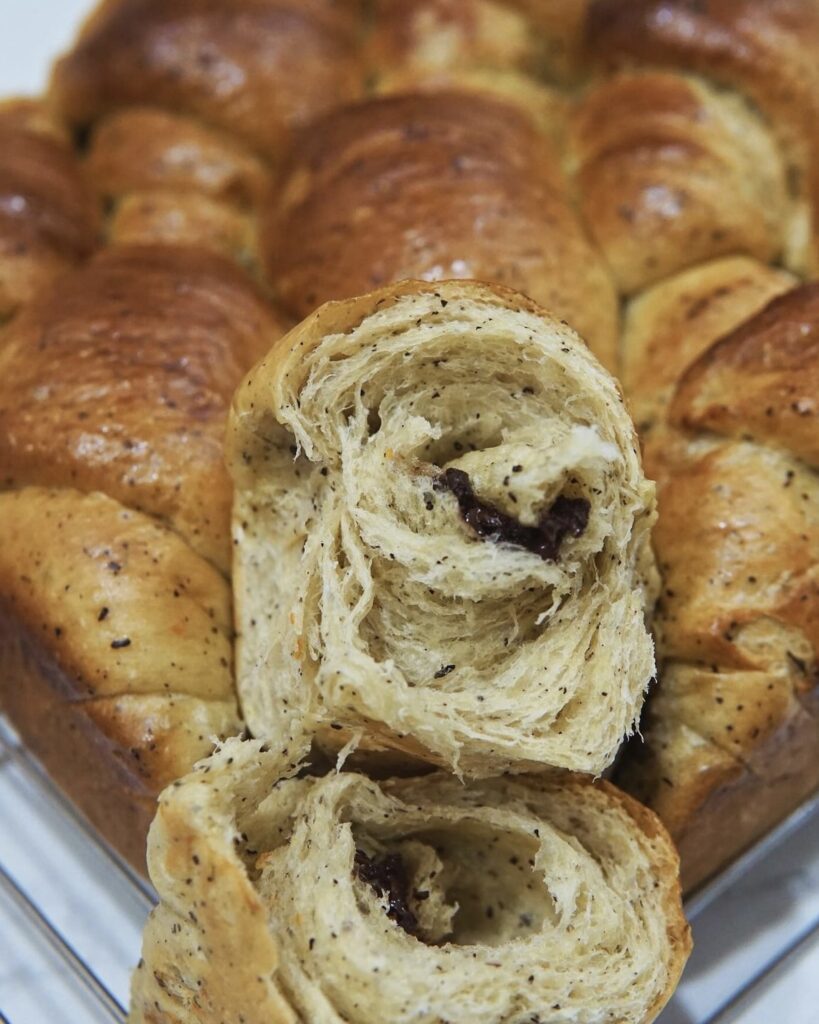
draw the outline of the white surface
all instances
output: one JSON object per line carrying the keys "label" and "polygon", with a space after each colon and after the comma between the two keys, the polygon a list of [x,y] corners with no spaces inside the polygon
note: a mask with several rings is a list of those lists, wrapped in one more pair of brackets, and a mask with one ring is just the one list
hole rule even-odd
{"label": "white surface", "polygon": [[0,96],[11,94],[36,94],[45,87],[49,67],[53,58],[69,46],[78,22],[93,5],[87,0],[0,0],[0,12],[3,26],[0,35]]}
{"label": "white surface", "polygon": [[[33,787],[7,766],[0,770],[0,861],[37,900],[122,1002],[126,999],[128,970],[137,961],[144,903]],[[748,979],[773,958],[807,923],[819,919],[819,818],[705,912],[695,924],[696,952],[678,995],[661,1019],[663,1024],[703,1024]],[[32,938],[18,913],[0,897],[0,1008],[12,1024],[97,1024],[107,1019],[77,988],[66,971],[39,939]],[[89,9],[88,0],[0,0],[4,28],[0,34],[0,94],[36,93],[45,85],[49,61],[69,44],[78,18]],[[732,1024],[819,1024],[819,944],[814,944],[777,974],[771,984],[754,993],[754,1001],[729,1018]]]}
{"label": "white surface", "polygon": [[[700,1024],[729,1002],[742,983],[758,976],[778,955],[819,922],[819,815],[814,817],[693,921],[695,950],[676,998],[661,1019],[661,1024]],[[726,1015],[726,1024],[819,1024],[819,944],[813,942],[802,957],[789,959],[781,970],[757,988],[735,1012]]]}

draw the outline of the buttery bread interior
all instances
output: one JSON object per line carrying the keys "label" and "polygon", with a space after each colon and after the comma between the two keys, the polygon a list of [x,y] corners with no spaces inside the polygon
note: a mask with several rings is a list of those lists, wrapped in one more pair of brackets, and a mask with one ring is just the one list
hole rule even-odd
{"label": "buttery bread interior", "polygon": [[351,301],[325,305],[277,344],[238,389],[229,421],[228,454],[235,483],[234,564],[238,633],[238,688],[251,733],[300,749],[313,736],[329,748],[393,749],[475,777],[548,765],[595,773],[603,772],[635,721],[654,668],[653,646],[644,622],[656,575],[648,542],[654,515],[654,488],[643,476],[635,434],[616,384],[573,331],[515,292],[472,283],[406,283]]}
{"label": "buttery bread interior", "polygon": [[444,774],[377,783],[356,772],[297,778],[288,757],[255,741],[233,740],[164,793],[148,844],[151,873],[161,899],[145,931],[142,961],[134,977],[131,1022],[202,1022],[353,1024],[524,1024],[532,1021],[637,1024],[654,1021],[676,985],[690,950],[690,934],[681,911],[676,852],[656,817],[610,785],[575,776],[517,777],[464,784]]}

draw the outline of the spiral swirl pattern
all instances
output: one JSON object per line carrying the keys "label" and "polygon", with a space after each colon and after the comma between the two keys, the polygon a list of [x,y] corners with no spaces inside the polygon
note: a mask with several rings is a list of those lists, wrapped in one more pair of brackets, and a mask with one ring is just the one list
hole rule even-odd
{"label": "spiral swirl pattern", "polygon": [[163,796],[151,839],[151,869],[163,902],[147,928],[143,965],[134,977],[135,1020],[287,1022],[378,1024],[490,1024],[647,1022],[655,1018],[675,984],[691,943],[680,909],[674,848],[656,818],[612,787],[576,777],[507,779],[464,785],[444,774],[378,783],[352,772],[317,778],[281,778],[282,758],[252,742],[228,741],[223,750]]}
{"label": "spiral swirl pattern", "polygon": [[632,427],[614,383],[572,332],[514,293],[457,283],[402,286],[355,302],[327,306],[290,335],[251,373],[234,401],[229,443],[237,489],[235,520],[240,689],[247,721],[256,735],[277,737],[318,730],[330,746],[352,742],[400,749],[472,775],[545,764],[601,772],[633,723],[654,664],[644,620],[644,602],[652,570],[647,539],[653,515],[653,488],[643,477]]}

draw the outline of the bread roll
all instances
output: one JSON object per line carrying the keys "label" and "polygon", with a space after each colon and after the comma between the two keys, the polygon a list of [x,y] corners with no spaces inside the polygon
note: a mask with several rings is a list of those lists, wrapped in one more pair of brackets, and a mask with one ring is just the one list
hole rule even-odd
{"label": "bread roll", "polygon": [[339,110],[315,123],[295,146],[268,218],[265,243],[271,282],[287,310],[303,318],[324,301],[360,295],[377,286],[409,278],[430,280],[473,278],[503,284],[522,291],[573,326],[608,367],[616,363],[617,308],[612,281],[577,220],[553,145],[516,106],[486,96],[442,93],[380,98]]}
{"label": "bread roll", "polygon": [[282,757],[252,742],[231,741],[163,796],[150,839],[150,871],[161,900],[148,925],[133,984],[132,1024],[212,1022],[354,1024],[448,1021],[457,1024],[653,1022],[671,994],[690,950],[690,936],[681,912],[675,851],[657,819],[615,789],[580,777],[503,779],[465,785],[443,774],[377,783],[355,773],[296,779],[282,769]]}
{"label": "bread roll", "polygon": [[819,687],[815,667],[819,658],[819,530],[817,526],[819,450],[814,427],[819,366],[819,288],[811,285],[791,290],[711,347],[683,374],[672,394],[668,429],[677,436],[663,447],[659,521],[654,536],[664,587],[655,623],[662,662],[661,682],[643,723],[647,749],[625,758],[619,778],[660,813],[680,846],[686,887],[696,886],[759,836],[819,785]]}
{"label": "bread roll", "polygon": [[91,254],[98,243],[99,213],[92,193],[86,186],[78,163],[61,135],[59,127],[40,104],[23,101],[0,103],[0,323],[11,317],[53,278]]}
{"label": "bread roll", "polygon": [[570,153],[580,197],[580,208],[593,236],[608,261],[622,292],[629,294],[698,263],[724,255],[745,254],[769,263],[781,259],[787,248],[793,211],[787,189],[785,161],[767,124],[742,98],[681,75],[654,71],[631,71],[600,82],[583,97],[573,119]]}
{"label": "bread roll", "polygon": [[270,187],[270,174],[264,162],[233,137],[207,128],[192,118],[144,107],[124,109],[102,119],[93,131],[85,164],[88,177],[109,210],[108,241],[118,244],[148,244],[152,243],[197,245],[232,258],[256,273],[259,267],[257,212]]}
{"label": "bread roll", "polygon": [[234,385],[280,332],[279,321],[241,273],[225,261],[196,250],[137,247],[106,251],[47,291],[7,329],[0,345],[0,480],[6,489],[38,484],[104,492],[124,504],[170,523],[198,552],[225,570],[229,562],[230,488],[222,453],[224,422]]}
{"label": "bread roll", "polygon": [[0,336],[0,513],[0,702],[27,744],[95,826],[136,866],[144,870],[145,837],[159,791],[211,749],[214,740],[240,729],[233,686],[230,588],[222,572],[228,567],[230,484],[223,462],[222,441],[229,397],[244,372],[279,333],[278,320],[243,274],[226,261],[194,250],[150,248],[107,250],[40,293]]}
{"label": "bread roll", "polygon": [[548,764],[597,773],[606,768],[635,719],[655,663],[644,619],[654,572],[647,541],[654,518],[653,487],[643,477],[632,426],[615,384],[573,332],[515,293],[470,283],[404,284],[353,301],[326,305],[286,337],[250,374],[235,397],[227,445],[235,483],[234,562],[239,638],[238,684],[246,720],[255,735],[298,742],[317,731],[323,744],[396,749],[467,774],[482,775]]}
{"label": "bread roll", "polygon": [[273,159],[280,157],[293,127],[337,104],[362,94],[363,78],[356,40],[359,18],[355,3],[342,4],[329,0],[234,0],[227,6],[220,0],[105,0],[88,19],[75,46],[55,67],[51,85],[51,100],[67,120],[78,127],[86,127],[102,115],[126,106],[147,104],[200,118],[207,124],[230,132]]}
{"label": "bread roll", "polygon": [[791,263],[814,275],[819,271],[819,192],[816,188],[819,153],[815,129],[819,112],[819,4],[814,0],[712,0],[700,5],[683,0],[591,0],[584,42],[587,60],[604,68],[632,67],[635,63],[699,73],[719,88],[735,89],[741,102],[760,111],[781,143],[791,194],[802,206],[802,236],[792,239]]}
{"label": "bread roll", "polygon": [[644,446],[649,476],[656,479],[665,461],[663,447],[672,443],[664,426],[670,400],[677,382],[687,368],[725,334],[764,308],[770,300],[792,288],[798,281],[793,275],[746,257],[729,257],[708,262],[671,277],[642,292],[626,305],[623,329],[621,378]]}
{"label": "bread roll", "polygon": [[228,582],[169,529],[103,495],[33,488],[0,495],[0,650],[2,706],[36,756],[101,834],[137,868],[144,871],[146,833],[154,813],[156,794],[211,750],[214,738],[234,735],[240,727],[233,688],[231,600]]}

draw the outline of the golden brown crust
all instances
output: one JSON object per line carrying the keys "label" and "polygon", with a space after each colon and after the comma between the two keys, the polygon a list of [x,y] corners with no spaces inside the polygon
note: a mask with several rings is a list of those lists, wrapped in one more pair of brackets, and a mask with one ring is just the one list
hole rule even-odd
{"label": "golden brown crust", "polygon": [[91,253],[97,244],[99,221],[97,206],[83,179],[80,168],[68,148],[46,128],[50,121],[40,122],[37,108],[29,104],[13,104],[0,111],[0,320],[10,316],[52,278]]}
{"label": "golden brown crust", "polygon": [[819,360],[815,336],[819,313],[816,287],[806,285],[787,292],[705,351],[682,376],[673,395],[669,422],[649,445],[649,460],[662,467],[658,522],[654,537],[664,588],[655,623],[662,662],[660,687],[649,705],[643,728],[648,748],[626,756],[619,779],[659,813],[680,845],[687,888],[700,884],[774,824],[819,785],[819,670],[819,542],[816,444],[802,420],[812,422],[815,386],[811,386]]}
{"label": "golden brown crust", "polygon": [[9,328],[0,351],[0,464],[4,488],[34,484],[103,491],[125,504],[170,522],[197,550],[222,568],[228,567],[231,490],[222,457],[222,433],[232,391],[247,368],[282,331],[274,314],[238,269],[216,257],[187,249],[136,248],[107,251],[47,292]]}
{"label": "golden brown crust", "polygon": [[[793,290],[773,301],[754,319],[739,327],[708,350],[682,377],[677,387],[670,413],[673,422],[690,430],[703,430],[736,437],[752,437],[759,442],[784,448],[814,467],[819,466],[819,315],[819,284],[814,283]],[[740,389],[734,385],[737,380],[743,381]]]}
{"label": "golden brown crust", "polygon": [[492,0],[383,0],[375,5],[375,23],[368,42],[367,67],[378,78],[400,67],[411,74],[422,75],[444,71],[475,69],[533,69],[544,60],[541,38],[524,16],[511,4]]}
{"label": "golden brown crust", "polygon": [[89,179],[111,212],[107,227],[108,242],[119,244],[173,244],[197,246],[233,259],[254,271],[258,269],[257,210],[270,187],[270,172],[263,161],[229,135],[207,128],[194,119],[147,107],[138,107],[119,111],[103,119],[94,130],[85,166]]}
{"label": "golden brown crust", "polygon": [[565,82],[574,78],[578,70],[584,22],[588,0],[420,0],[377,0],[374,6],[374,24],[367,48],[367,64],[377,77],[392,73],[399,66],[414,75],[473,69],[517,69],[539,77]]}
{"label": "golden brown crust", "polygon": [[228,205],[195,192],[160,190],[132,192],[120,199],[110,216],[107,226],[107,241],[113,245],[180,245],[232,259],[254,273],[259,263],[256,224],[252,217]]}
{"label": "golden brown crust", "polygon": [[381,285],[403,279],[479,278],[517,288],[571,324],[610,367],[615,361],[617,311],[613,283],[575,217],[556,157],[546,138],[513,107],[477,94],[440,93],[379,99],[346,108],[316,123],[294,148],[279,195],[270,212],[263,241],[272,282],[283,303],[294,315],[305,316],[321,302],[361,294]]}
{"label": "golden brown crust", "polygon": [[563,148],[571,102],[566,92],[546,85],[521,72],[501,70],[445,70],[433,73],[414,71],[398,68],[391,73],[380,78],[377,84],[378,95],[388,95],[412,93],[440,93],[463,92],[491,97],[514,106],[533,123],[553,144],[559,152]]}
{"label": "golden brown crust", "polygon": [[666,72],[634,71],[603,80],[582,98],[572,124],[570,150],[584,220],[611,266],[622,292],[629,293],[707,259],[741,252],[768,263],[777,260],[785,248],[790,213],[785,168],[778,148],[763,122],[738,99],[724,96],[689,78]]}
{"label": "golden brown crust", "polygon": [[[814,188],[819,160],[815,126],[819,112],[819,63],[815,60],[819,42],[819,5],[813,0],[707,0],[695,3],[685,0],[592,0],[586,32],[586,55],[604,69],[638,64],[695,71],[718,85],[735,87],[766,115],[771,130],[783,141],[793,193],[801,199],[817,198]],[[819,237],[814,210],[811,228],[792,253],[794,260],[815,272],[819,264]]]}
{"label": "golden brown crust", "polygon": [[[791,275],[745,257],[732,257],[706,263],[674,276],[637,296],[626,307],[623,326],[621,378],[645,445],[651,430],[664,422],[668,403],[678,380],[688,366],[722,336],[765,307],[770,300],[794,286],[796,279]],[[658,472],[657,459],[663,457],[661,438],[659,443],[648,445],[653,474]]]}
{"label": "golden brown crust", "polygon": [[[664,707],[649,707],[646,724],[649,741],[645,746],[631,745],[618,776],[618,782],[656,811],[673,836],[681,857],[683,891],[693,892],[767,832],[819,786],[819,768],[816,757],[819,729],[816,717],[792,705],[775,730],[755,746],[753,763],[748,764],[720,745],[708,740]],[[718,695],[708,689],[701,700],[715,702]]]}
{"label": "golden brown crust", "polygon": [[198,192],[240,208],[253,208],[262,200],[270,186],[269,171],[263,161],[230,135],[210,128],[192,118],[150,107],[134,107],[118,111],[102,119],[94,128],[85,165],[93,185],[102,198],[111,201],[126,193],[154,189],[167,189]]}
{"label": "golden brown crust", "polygon": [[702,456],[689,458],[673,472],[660,494],[660,518],[653,537],[663,572],[665,593],[658,612],[663,651],[668,658],[743,668],[759,666],[760,650],[745,647],[743,631],[759,622],[778,622],[787,629],[804,631],[812,649],[819,650],[816,618],[819,613],[818,581],[819,541],[812,505],[819,493],[810,471],[789,458],[741,444],[720,446]]}
{"label": "golden brown crust", "polygon": [[3,670],[0,698],[3,713],[7,715],[27,746],[53,779],[105,839],[138,871],[145,873],[145,842],[149,826],[156,809],[155,798],[147,794],[123,761],[130,756],[128,751],[111,742],[91,721],[85,703],[67,703],[60,697],[67,684],[65,677],[43,646],[39,635],[27,635],[0,599],[0,660]]}
{"label": "golden brown crust", "polygon": [[230,735],[239,727],[231,674],[231,615],[229,587],[219,573],[169,530],[103,496],[30,488],[0,495],[0,527],[4,540],[0,554],[0,702],[32,751],[102,834],[136,866],[144,871],[144,839],[158,792],[210,750],[214,736]]}
{"label": "golden brown crust", "polygon": [[12,129],[45,136],[67,145],[70,143],[70,134],[67,128],[41,100],[27,97],[18,97],[0,100],[0,130]]}
{"label": "golden brown crust", "polygon": [[819,70],[815,58],[819,29],[819,7],[814,0],[706,0],[697,3],[681,0],[592,0],[586,30],[587,53],[605,67],[637,63],[696,71],[713,81],[741,87],[769,116],[775,130],[785,135],[798,150],[810,142],[804,131],[819,104]]}
{"label": "golden brown crust", "polygon": [[212,125],[234,133],[259,150],[275,158],[281,155],[292,127],[345,100],[360,95],[363,81],[355,41],[356,22],[350,6],[327,0],[241,0],[226,7],[220,0],[107,0],[88,21],[74,49],[56,65],[51,88],[52,100],[70,123],[82,126],[119,107],[147,103],[178,112],[196,115]]}

